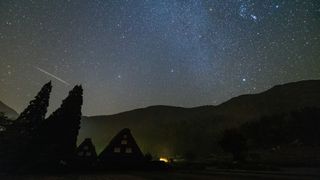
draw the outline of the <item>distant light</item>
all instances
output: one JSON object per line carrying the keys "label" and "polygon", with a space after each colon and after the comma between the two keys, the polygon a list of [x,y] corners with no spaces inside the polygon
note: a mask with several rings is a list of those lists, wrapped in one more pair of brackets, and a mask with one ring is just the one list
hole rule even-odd
{"label": "distant light", "polygon": [[167,158],[161,157],[160,156],[159,160],[165,162],[165,163],[169,163],[169,160]]}
{"label": "distant light", "polygon": [[246,82],[246,79],[244,78],[241,80],[244,82]]}

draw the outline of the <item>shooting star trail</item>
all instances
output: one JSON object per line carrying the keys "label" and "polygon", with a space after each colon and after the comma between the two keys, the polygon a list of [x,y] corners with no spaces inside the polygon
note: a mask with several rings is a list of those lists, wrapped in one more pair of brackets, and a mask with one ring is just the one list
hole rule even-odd
{"label": "shooting star trail", "polygon": [[59,81],[68,86],[71,85],[69,83],[54,75],[36,66],[34,66],[34,68],[47,75],[54,78]]}

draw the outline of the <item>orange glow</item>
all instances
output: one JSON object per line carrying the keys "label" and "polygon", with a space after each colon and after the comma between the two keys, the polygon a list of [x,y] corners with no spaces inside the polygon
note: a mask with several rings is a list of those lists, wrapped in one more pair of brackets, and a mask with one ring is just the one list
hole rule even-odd
{"label": "orange glow", "polygon": [[164,162],[167,163],[170,161],[166,158],[162,157],[161,156],[159,160]]}

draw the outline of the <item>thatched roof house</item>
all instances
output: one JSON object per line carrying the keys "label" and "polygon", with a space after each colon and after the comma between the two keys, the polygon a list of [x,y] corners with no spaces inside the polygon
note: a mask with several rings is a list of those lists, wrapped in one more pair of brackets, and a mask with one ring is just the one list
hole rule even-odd
{"label": "thatched roof house", "polygon": [[124,128],[126,129],[121,130],[111,141],[109,144],[102,152],[99,156],[99,160],[100,162],[111,163],[124,163],[122,162],[129,163],[134,163],[141,162],[145,159],[144,158],[143,154],[137,144],[130,131],[128,128]]}

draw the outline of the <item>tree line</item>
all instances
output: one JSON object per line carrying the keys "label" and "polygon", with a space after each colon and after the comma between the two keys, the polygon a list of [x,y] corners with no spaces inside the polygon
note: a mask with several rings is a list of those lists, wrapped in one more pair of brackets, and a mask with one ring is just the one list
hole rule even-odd
{"label": "tree line", "polygon": [[[67,97],[63,101],[60,107],[47,118],[46,119],[47,108],[49,104],[50,95],[52,87],[51,82],[44,85],[35,97],[29,104],[27,108],[22,112],[16,120],[6,126],[4,130],[0,132],[0,167],[5,171],[16,171],[35,170],[40,168],[55,169],[60,167],[67,166],[71,163],[76,147],[76,143],[78,132],[80,128],[81,108],[83,101],[83,88],[79,85],[75,86],[69,93]],[[2,116],[2,120],[6,117]]]}
{"label": "tree line", "polygon": [[220,144],[223,150],[233,154],[234,161],[244,161],[248,150],[266,149],[270,149],[283,146],[283,145],[296,146],[310,146],[315,147],[320,145],[320,108],[314,107],[307,107],[305,108],[287,113],[278,114],[262,117],[258,120],[245,123],[238,128],[228,129],[224,131],[220,142]]}

